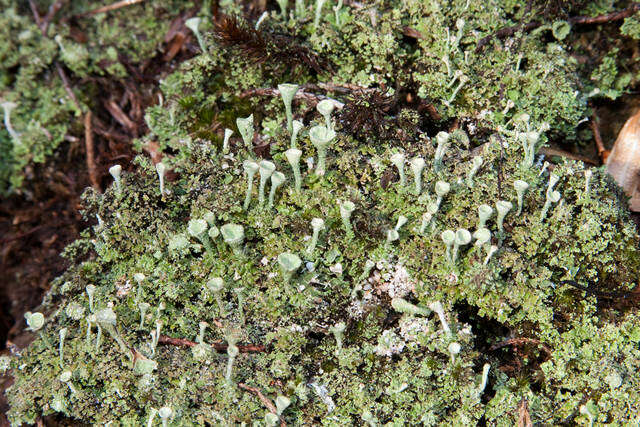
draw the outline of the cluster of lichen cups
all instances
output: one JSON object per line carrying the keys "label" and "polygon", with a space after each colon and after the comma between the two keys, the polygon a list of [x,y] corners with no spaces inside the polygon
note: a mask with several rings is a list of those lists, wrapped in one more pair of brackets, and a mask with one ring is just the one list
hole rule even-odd
{"label": "cluster of lichen cups", "polygon": [[[498,200],[495,205],[495,237],[487,225],[494,213],[494,208],[485,204],[478,206],[478,223],[474,232],[461,228],[457,230],[444,229],[440,234],[446,259],[453,270],[465,249],[475,238],[474,251],[485,250],[483,265],[488,265],[507,236],[503,222],[514,207],[508,200]],[[117,318],[111,307],[97,309],[94,305],[95,286],[89,285],[86,289],[90,314],[85,317],[87,324],[87,344],[91,341],[93,328],[98,328],[94,346],[96,352],[100,350],[103,328],[117,343],[130,360],[137,373],[148,374],[157,368],[157,363],[153,361],[163,325],[159,320],[154,323],[147,357],[134,350],[122,339],[116,328]],[[244,211],[251,210],[255,175],[259,174],[257,209],[273,210],[279,188],[287,182],[285,173],[277,170],[276,164],[270,161],[249,158],[241,162],[247,179],[245,198],[241,204]],[[239,258],[245,255],[245,230],[241,224],[227,223],[217,228],[215,215],[209,211],[201,218],[192,218],[186,228],[187,234],[201,244],[206,254],[213,254],[219,236]],[[465,180],[454,185],[442,180],[436,181],[433,190],[435,201],[429,203],[418,227],[413,229],[422,236],[431,235],[435,230],[435,217],[449,193],[460,184],[473,189],[476,174],[483,164],[482,156],[472,158]],[[291,135],[290,147],[284,154],[292,171],[295,192],[303,191],[304,182],[300,169],[301,150],[296,147],[297,138],[303,127],[302,123],[293,119],[292,104],[298,85],[284,84],[278,86],[284,102],[287,122],[286,126]],[[337,135],[330,116],[336,104],[330,100],[324,100],[317,104],[317,110],[324,117],[324,122],[309,129],[308,136],[318,154],[314,173],[320,177],[326,174],[328,148]],[[437,316],[448,339],[448,349],[452,365],[462,349],[447,322],[442,304],[435,300],[428,308],[417,306],[402,298],[393,298],[391,304],[394,310],[409,316],[427,316],[433,313]],[[413,176],[412,185],[407,182],[405,171],[406,158],[403,152],[395,152],[388,161],[398,170],[399,180],[397,185],[419,197],[423,191],[423,176],[427,161],[421,157],[415,157],[408,162]],[[283,282],[290,287],[303,264],[303,258],[292,252],[286,251],[279,254],[276,259]],[[323,218],[313,218],[311,222],[312,235],[303,255],[308,260],[306,268],[312,268],[317,254],[320,235],[327,228]],[[351,217],[357,206],[352,200],[337,200],[337,206],[346,239],[355,237]],[[220,276],[207,281],[206,288],[217,304],[219,317],[224,319],[227,315],[222,298],[226,283]],[[432,166],[434,173],[441,169],[449,144],[450,134],[441,131],[436,137],[437,147]],[[559,178],[551,173],[546,194],[546,201],[540,213],[540,221],[544,220],[553,204],[558,203],[561,197],[554,188]],[[238,354],[237,337],[228,333],[228,361],[224,379],[229,384],[233,384],[233,365]],[[401,239],[400,232],[411,219],[399,214],[395,227],[388,229],[382,246],[387,248]],[[251,147],[253,138],[253,115],[245,118],[238,118],[236,123],[245,147]],[[60,380],[66,383],[72,393],[76,393],[70,371],[65,370],[63,352],[66,329],[60,331],[59,349],[61,373]],[[197,342],[193,350],[195,359],[204,360],[212,351],[212,347],[204,342],[205,322],[201,322]],[[145,316],[150,306],[140,300],[141,290],[145,282],[145,274],[137,273],[134,277],[138,285],[137,301],[140,311],[140,329],[144,328]],[[345,342],[346,323],[340,322],[329,328],[336,341],[336,354],[339,358]],[[523,210],[525,192],[530,188],[527,182],[517,179],[513,184],[519,213]],[[275,424],[290,402],[287,397],[281,396],[277,399],[278,413],[267,412],[268,424]],[[116,165],[109,169],[115,180],[114,193],[119,197],[125,189],[122,180],[122,167]],[[164,197],[171,193],[165,187],[164,177],[167,169],[162,162],[155,165],[160,183],[160,194]],[[38,331],[44,323],[44,317],[39,313],[28,313],[27,322],[32,330]],[[149,424],[157,414],[165,424],[173,415],[172,409],[166,406],[149,414]],[[190,241],[183,235],[178,235],[169,242],[170,251],[185,247]],[[233,131],[226,129],[223,151],[229,151],[229,139]],[[489,365],[485,365],[480,393],[486,385]],[[529,144],[524,148],[527,155],[523,167],[530,167],[528,150],[532,148]],[[238,310],[242,311],[242,293],[238,291]],[[156,318],[163,309],[162,304],[157,307]],[[270,192],[266,195],[266,188],[270,182]]]}

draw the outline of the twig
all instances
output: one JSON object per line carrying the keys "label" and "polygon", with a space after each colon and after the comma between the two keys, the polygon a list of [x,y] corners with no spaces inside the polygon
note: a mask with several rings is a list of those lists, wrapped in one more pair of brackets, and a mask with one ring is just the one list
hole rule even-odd
{"label": "twig", "polygon": [[474,53],[479,53],[484,47],[486,45],[494,38],[502,39],[513,35],[519,31],[527,32],[539,27],[542,23],[535,21],[533,21],[526,24],[520,24],[515,26],[502,28],[494,33],[487,36],[479,40],[476,48]]}
{"label": "twig", "polygon": [[549,147],[543,147],[539,149],[539,153],[548,156],[558,156],[574,160],[581,161],[588,164],[597,165],[595,161],[585,156],[579,155],[555,148]]}
{"label": "twig", "polygon": [[597,122],[597,117],[594,112],[594,114],[589,123],[593,133],[598,153],[598,154],[604,164],[606,161],[609,154],[608,150],[605,149],[601,135],[599,129]]}
{"label": "twig", "polygon": [[64,70],[60,64],[55,60],[55,65],[58,73],[63,83],[65,90],[78,109],[81,110],[81,106],[77,98],[73,92],[71,88],[69,80]]}
{"label": "twig", "polygon": [[532,424],[528,407],[528,401],[523,397],[518,406],[518,424],[517,422],[518,427],[532,427]]}
{"label": "twig", "polygon": [[[78,109],[81,110],[81,106],[72,90],[70,85],[69,80],[64,70],[58,61],[54,61],[55,66],[58,73],[63,83],[65,90]],[[30,5],[34,19],[37,25],[40,29],[44,37],[47,37],[46,32],[48,22],[42,20],[39,14],[35,3],[33,0],[29,0]],[[59,2],[55,2],[50,8],[46,18],[50,20],[58,9],[53,7]],[[62,5],[58,6],[61,7]],[[53,14],[50,16],[48,15]]]}
{"label": "twig", "polygon": [[[573,25],[588,25],[609,23],[624,19],[634,14],[635,12],[640,11],[640,3],[636,2],[626,9],[619,11],[601,15],[595,17],[581,16],[569,17],[568,22]],[[531,22],[503,28],[479,40],[475,51],[478,53],[494,38],[502,39],[513,35],[519,31],[528,32],[541,26],[543,22],[532,21]]]}
{"label": "twig", "polygon": [[42,20],[41,19],[34,0],[29,0],[29,4],[37,26],[43,33],[44,36],[46,34],[43,30],[42,24]]}
{"label": "twig", "polygon": [[635,12],[640,11],[640,3],[636,2],[629,7],[620,11],[614,12],[607,14],[600,15],[595,17],[581,16],[570,18],[569,21],[572,24],[601,24],[618,21],[626,18],[632,16]]}
{"label": "twig", "polygon": [[36,4],[34,0],[29,0],[29,4],[35,21],[43,36],[47,37],[47,31],[49,23],[52,21],[58,11],[63,7],[67,0],[57,0],[51,4],[46,15],[42,18],[39,14]]}
{"label": "twig", "polygon": [[137,126],[123,110],[119,106],[113,99],[108,99],[110,100],[104,102],[104,106],[109,112],[113,118],[130,132],[133,133],[137,133]]}
{"label": "twig", "polygon": [[[44,224],[35,227],[28,231],[9,237],[2,239],[0,239],[0,243],[1,245],[5,245],[5,244],[15,240],[22,239],[46,227],[45,226]],[[57,227],[60,227],[66,224],[58,224]]]}
{"label": "twig", "polygon": [[41,31],[46,34],[48,27],[50,23],[54,18],[58,11],[63,7],[67,0],[57,0],[51,4],[49,8],[47,13],[42,20]]}
{"label": "twig", "polygon": [[512,338],[496,344],[491,347],[490,350],[493,351],[500,348],[511,345],[517,346],[521,345],[530,344],[540,345],[547,354],[551,355],[552,351],[547,345],[536,339],[532,338],[521,337],[519,338]]}
{"label": "twig", "polygon": [[[277,415],[277,411],[275,405],[271,401],[271,400],[266,397],[262,394],[260,390],[254,387],[246,386],[248,385],[241,383],[237,383],[238,387],[245,390],[250,392],[258,396],[259,400],[266,406],[269,411]],[[281,427],[286,427],[285,421],[281,419],[280,422]]]}
{"label": "twig", "polygon": [[77,17],[90,17],[98,14],[115,10],[128,6],[143,2],[145,0],[122,0],[109,5],[105,6],[77,15]]}
{"label": "twig", "polygon": [[87,111],[84,121],[85,133],[86,160],[90,181],[92,186],[96,191],[101,192],[101,189],[97,175],[97,172],[95,162],[95,158],[93,137],[92,122],[91,124],[92,116],[91,111]]}
{"label": "twig", "polygon": [[419,31],[413,28],[406,26],[402,28],[402,32],[405,36],[416,39],[420,40],[421,39],[425,39],[424,35]]}
{"label": "twig", "polygon": [[[280,94],[279,90],[272,88],[258,88],[254,89],[250,89],[240,93],[239,98],[244,98],[254,96],[273,96],[271,97],[279,96]],[[327,97],[322,95],[318,95],[303,91],[299,89],[295,96],[295,99],[301,99],[305,100],[311,104],[314,105],[321,101],[325,99],[330,99]],[[344,103],[332,99],[337,109],[341,109],[344,107]]]}
{"label": "twig", "polygon": [[[197,343],[186,339],[178,338],[174,338],[164,335],[160,335],[158,342],[162,344],[167,344],[177,346],[195,347]],[[243,353],[258,352],[265,352],[265,345],[237,345],[239,351]],[[223,343],[212,343],[211,345],[216,351],[223,352],[227,350],[229,344]]]}

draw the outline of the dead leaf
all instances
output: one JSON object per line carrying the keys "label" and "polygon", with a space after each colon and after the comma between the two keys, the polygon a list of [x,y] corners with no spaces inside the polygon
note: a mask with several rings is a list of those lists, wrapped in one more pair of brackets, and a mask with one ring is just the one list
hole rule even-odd
{"label": "dead leaf", "polygon": [[625,191],[630,198],[629,205],[631,211],[640,212],[640,110],[628,120],[620,132],[616,141],[608,157],[606,165],[607,171]]}

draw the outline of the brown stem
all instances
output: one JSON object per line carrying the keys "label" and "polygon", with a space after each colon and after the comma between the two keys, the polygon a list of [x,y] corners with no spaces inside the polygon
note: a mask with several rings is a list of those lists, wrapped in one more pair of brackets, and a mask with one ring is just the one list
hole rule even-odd
{"label": "brown stem", "polygon": [[[61,79],[66,92],[79,110],[81,109],[80,104],[72,90],[67,76],[64,70],[57,60],[53,62]],[[34,1],[30,0],[29,2],[35,22],[40,29],[44,37],[47,37],[46,32],[48,24],[48,21],[43,21],[38,12],[37,7]],[[56,6],[57,2],[51,6],[45,19],[52,19],[57,11],[63,5]]]}
{"label": "brown stem", "polygon": [[[36,24],[41,31],[42,31],[42,21],[41,19],[34,0],[29,0],[29,4]],[[45,35],[44,33],[43,31],[43,35]]]}
{"label": "brown stem", "polygon": [[[193,347],[197,345],[197,343],[186,339],[178,338],[174,338],[164,335],[160,335],[157,343],[179,346]],[[264,352],[266,349],[264,345],[237,345],[239,351],[243,353],[258,352]],[[229,344],[223,343],[212,343],[211,345],[216,351],[223,352],[227,350]]]}
{"label": "brown stem", "polygon": [[523,397],[518,406],[518,420],[517,427],[532,427],[532,424],[528,407],[528,401]]}
{"label": "brown stem", "polygon": [[[275,406],[271,401],[271,400],[264,396],[260,391],[260,390],[254,387],[247,386],[247,385],[242,383],[238,383],[237,386],[256,395],[257,395],[260,400],[268,409],[271,413],[278,414]],[[281,418],[280,422],[281,427],[286,427],[286,423]]]}
{"label": "brown stem", "polygon": [[57,0],[51,4],[49,8],[47,13],[42,20],[41,27],[41,31],[46,34],[48,27],[50,23],[54,18],[58,11],[63,7],[67,0]]}
{"label": "brown stem", "polygon": [[589,123],[593,133],[598,153],[603,163],[605,163],[609,154],[609,150],[606,150],[601,136],[597,122],[597,117],[594,112],[594,114]]}
{"label": "brown stem", "polygon": [[533,338],[520,337],[518,338],[514,338],[508,339],[500,343],[494,345],[489,349],[492,351],[500,348],[511,345],[518,346],[527,344],[531,344],[540,345],[547,354],[551,355],[552,351],[547,345],[538,340]]}
{"label": "brown stem", "polygon": [[90,180],[92,186],[96,191],[101,192],[101,189],[97,175],[97,170],[95,162],[94,144],[93,140],[92,121],[92,115],[91,111],[88,111],[85,116],[84,124],[85,130],[86,161]]}
{"label": "brown stem", "polygon": [[[640,3],[636,2],[626,9],[619,11],[601,15],[595,17],[581,16],[569,17],[568,22],[573,25],[588,25],[609,23],[624,19],[632,15],[636,12],[640,10]],[[542,22],[532,21],[531,22],[503,28],[479,40],[475,51],[478,53],[494,38],[502,39],[513,35],[519,31],[528,32],[541,26]]]}
{"label": "brown stem", "polygon": [[78,17],[90,17],[102,13],[111,11],[116,10],[120,8],[139,3],[143,2],[145,0],[121,0],[109,5],[100,7],[78,15]]}
{"label": "brown stem", "polygon": [[56,67],[58,73],[62,81],[65,90],[70,98],[74,103],[79,110],[81,110],[81,106],[77,98],[71,88],[69,80],[64,70],[60,64],[56,60],[54,63]]}
{"label": "brown stem", "polygon": [[541,154],[548,156],[558,156],[574,160],[581,161],[588,164],[597,165],[596,161],[593,160],[585,156],[568,152],[557,148],[549,147],[541,147],[538,152]]}
{"label": "brown stem", "polygon": [[[257,88],[255,89],[250,89],[240,93],[239,97],[244,98],[254,96],[280,96],[279,90],[272,88]],[[302,99],[307,101],[312,105],[316,104],[322,100],[327,98],[326,96],[313,94],[308,92],[306,92],[301,89],[295,94],[295,99]],[[341,103],[334,100],[336,105],[336,108],[340,109],[345,105]]]}
{"label": "brown stem", "polygon": [[636,2],[629,7],[620,11],[614,12],[607,14],[600,15],[595,17],[581,16],[574,17],[569,19],[570,24],[601,24],[618,21],[626,18],[632,16],[636,12],[640,10],[640,3]]}

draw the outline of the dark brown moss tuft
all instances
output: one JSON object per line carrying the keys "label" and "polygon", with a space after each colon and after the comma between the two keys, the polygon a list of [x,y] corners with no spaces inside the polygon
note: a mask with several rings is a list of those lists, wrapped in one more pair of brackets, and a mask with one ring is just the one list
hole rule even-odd
{"label": "dark brown moss tuft", "polygon": [[214,32],[216,40],[224,47],[238,49],[241,53],[254,63],[268,63],[280,68],[297,70],[302,67],[319,73],[327,70],[332,66],[329,62],[307,47],[302,45],[293,37],[286,35],[268,33],[264,31],[254,29],[236,16],[222,15],[214,23]]}

